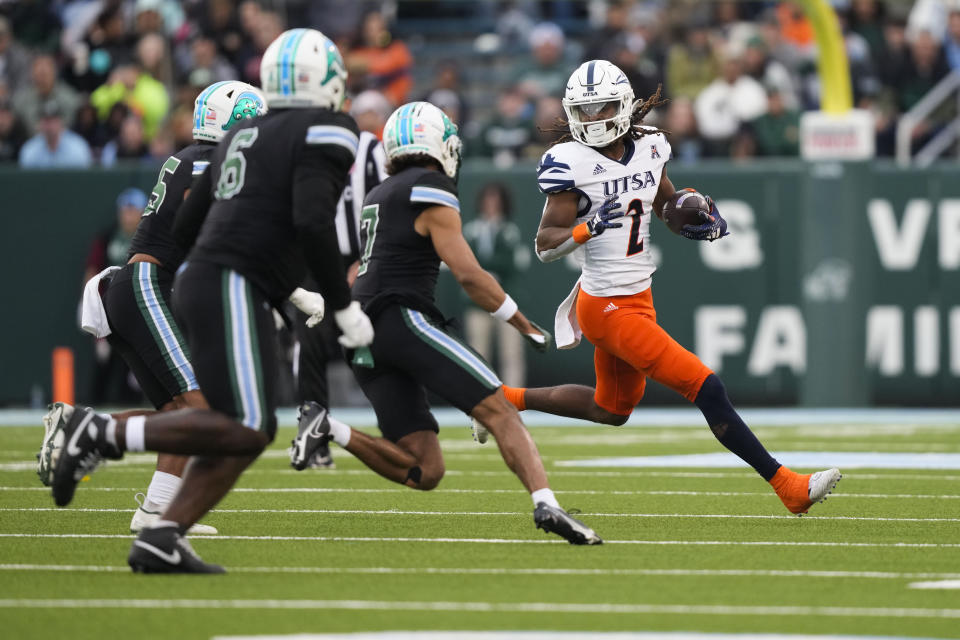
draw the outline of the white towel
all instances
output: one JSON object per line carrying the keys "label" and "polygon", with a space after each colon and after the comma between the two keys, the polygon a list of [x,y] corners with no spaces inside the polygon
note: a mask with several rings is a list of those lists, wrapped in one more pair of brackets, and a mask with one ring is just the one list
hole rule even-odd
{"label": "white towel", "polygon": [[576,303],[578,294],[580,290],[580,281],[579,277],[571,292],[558,308],[555,317],[555,330],[554,334],[556,343],[558,349],[571,349],[578,346],[582,337],[582,332],[579,326],[576,313]]}
{"label": "white towel", "polygon": [[90,279],[85,285],[81,305],[81,316],[80,325],[82,329],[98,338],[103,338],[110,335],[111,331],[99,291],[99,285],[102,278],[122,268],[118,266],[112,266],[105,269]]}

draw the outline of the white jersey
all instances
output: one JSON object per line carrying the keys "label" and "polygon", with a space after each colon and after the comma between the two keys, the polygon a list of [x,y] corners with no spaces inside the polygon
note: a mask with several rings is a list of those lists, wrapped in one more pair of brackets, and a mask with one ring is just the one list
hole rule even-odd
{"label": "white jersey", "polygon": [[652,275],[656,268],[649,251],[652,205],[659,188],[664,166],[670,157],[671,147],[663,134],[650,132],[636,141],[627,137],[624,157],[620,160],[611,160],[596,149],[575,141],[554,145],[544,154],[538,167],[538,186],[546,195],[570,190],[579,194],[578,224],[592,217],[608,196],[617,195],[624,215],[621,228],[609,228],[577,249],[574,254],[582,269],[581,288],[590,295],[605,297],[639,293],[650,287]]}
{"label": "white jersey", "polygon": [[349,175],[348,180],[337,206],[335,222],[340,251],[344,257],[356,260],[360,258],[360,220],[363,202],[367,194],[386,178],[385,166],[386,160],[383,146],[375,135],[365,131],[360,131],[359,142],[355,161]]}

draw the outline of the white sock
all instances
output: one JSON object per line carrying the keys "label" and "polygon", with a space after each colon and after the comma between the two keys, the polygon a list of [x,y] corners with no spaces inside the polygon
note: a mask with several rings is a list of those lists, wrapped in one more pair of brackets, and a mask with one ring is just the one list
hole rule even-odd
{"label": "white sock", "polygon": [[147,490],[144,508],[150,511],[160,511],[164,507],[169,504],[179,488],[182,480],[177,476],[172,474],[160,471],[155,471],[150,484]]}
{"label": "white sock", "polygon": [[531,495],[534,505],[536,506],[540,503],[545,503],[549,506],[560,508],[560,506],[553,492],[550,488],[544,488],[532,492]]}
{"label": "white sock", "polygon": [[127,419],[125,433],[126,447],[126,451],[135,452],[141,452],[145,451],[145,445],[144,441],[145,437],[144,431],[145,423],[145,416],[136,416]]}
{"label": "white sock", "polygon": [[332,417],[328,417],[330,425],[330,432],[333,439],[338,445],[345,448],[348,444],[350,440],[352,431],[350,426]]}

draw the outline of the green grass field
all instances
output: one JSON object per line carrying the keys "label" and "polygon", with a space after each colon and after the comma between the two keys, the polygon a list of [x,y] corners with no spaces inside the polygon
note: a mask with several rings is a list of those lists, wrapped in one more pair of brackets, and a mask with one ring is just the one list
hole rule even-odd
{"label": "green grass field", "polygon": [[[395,630],[564,630],[753,632],[932,637],[960,637],[960,591],[910,589],[911,582],[960,578],[960,471],[849,469],[832,497],[803,518],[791,517],[767,485],[748,469],[634,469],[565,467],[560,461],[601,457],[721,452],[707,428],[532,428],[562,505],[582,510],[582,518],[607,540],[602,547],[576,548],[534,529],[529,497],[501,461],[494,445],[476,446],[463,426],[442,429],[448,473],[438,490],[421,494],[380,479],[336,447],[337,470],[294,472],[284,453],[293,429],[281,429],[276,442],[207,521],[221,530],[215,539],[191,538],[202,558],[227,566],[227,576],[132,576],[126,565],[134,493],[145,489],[152,471],[151,457],[140,454],[102,469],[80,487],[70,508],[59,511],[29,465],[43,432],[37,428],[0,428],[0,627],[4,638],[208,638],[217,635]],[[960,453],[960,427],[845,427],[805,426],[755,429],[770,450]]]}

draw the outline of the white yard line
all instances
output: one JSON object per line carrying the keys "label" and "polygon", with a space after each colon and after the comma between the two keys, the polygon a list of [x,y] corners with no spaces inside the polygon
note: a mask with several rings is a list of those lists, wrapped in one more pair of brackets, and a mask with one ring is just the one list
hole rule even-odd
{"label": "white yard line", "polygon": [[[244,514],[249,513],[300,514],[347,514],[370,515],[420,516],[529,516],[529,512],[504,511],[437,511],[382,509],[268,509],[259,508],[239,509],[229,509],[217,508],[210,513]],[[797,516],[785,515],[747,514],[694,514],[672,513],[636,513],[632,512],[606,513],[582,512],[584,517],[639,518],[728,519],[778,519],[795,520]],[[843,516],[816,516],[817,520],[897,522],[915,522],[919,523],[940,522],[960,522],[960,518],[939,518]],[[24,507],[22,508],[0,508],[0,512],[56,512],[60,514],[79,513],[130,513],[133,508],[78,508],[66,509],[50,507]]]}
{"label": "white yard line", "polygon": [[[650,495],[712,497],[758,497],[777,498],[772,491],[756,492],[688,491],[651,490],[647,491],[637,490],[555,490],[555,493],[565,495]],[[233,493],[408,493],[410,489],[398,488],[373,489],[369,488],[335,487],[298,487],[276,488],[254,488],[242,487],[232,489]],[[841,493],[831,494],[831,499],[929,499],[933,500],[960,499],[960,494],[891,494],[869,493]],[[439,488],[434,493],[481,494],[523,494],[523,489],[469,489]],[[112,487],[82,486],[80,491],[133,492],[143,491],[143,487]],[[22,487],[0,486],[0,491],[35,491],[50,492],[48,487]]]}
{"label": "white yard line", "polygon": [[914,589],[943,590],[960,590],[960,579],[950,579],[946,580],[932,581],[910,583],[907,587]]}
{"label": "white yard line", "polygon": [[695,605],[653,603],[631,603],[625,604],[603,603],[497,602],[335,600],[199,599],[23,599],[0,599],[0,608],[59,608],[188,609],[246,609],[250,610],[299,609],[486,612],[551,613],[638,614],[772,616],[786,615],[879,618],[936,618],[951,619],[960,618],[960,609],[785,606],[751,606]]}
{"label": "white yard line", "polygon": [[[229,572],[236,573],[324,574],[366,574],[405,575],[411,574],[444,575],[586,576],[665,576],[688,577],[767,577],[790,578],[865,579],[939,579],[941,582],[919,583],[913,584],[942,584],[953,579],[960,579],[960,573],[848,571],[787,570],[783,569],[760,570],[738,569],[599,569],[491,567],[487,568],[467,567],[326,567],[311,566],[293,567],[277,566],[273,567],[230,567]],[[69,565],[16,563],[12,564],[0,564],[0,571],[99,572],[130,572],[129,566],[111,565]]]}
{"label": "white yard line", "polygon": [[[422,537],[328,536],[281,536],[275,535],[263,536],[241,535],[206,535],[192,538],[193,540],[274,541],[363,542],[373,542],[481,544],[568,544],[563,540],[556,538],[505,539],[500,538]],[[735,546],[812,547],[888,548],[921,549],[951,549],[960,548],[960,543],[871,542],[817,541],[745,541],[711,540],[608,540],[603,543],[609,545],[681,546]],[[68,533],[58,534],[16,533],[0,533],[0,538],[67,539],[133,539],[133,535],[119,534]]]}

